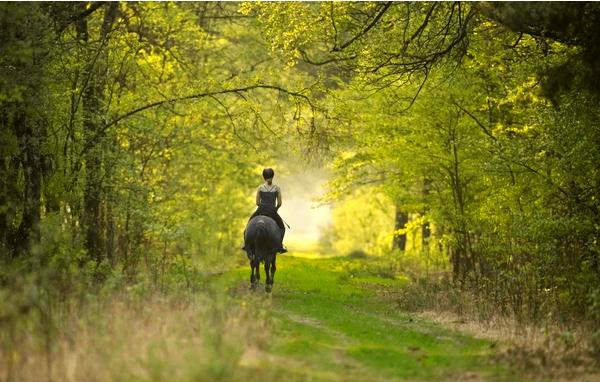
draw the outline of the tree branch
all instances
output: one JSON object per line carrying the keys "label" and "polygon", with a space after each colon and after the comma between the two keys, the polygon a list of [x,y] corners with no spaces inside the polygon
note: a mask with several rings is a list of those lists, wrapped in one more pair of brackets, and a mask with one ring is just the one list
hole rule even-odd
{"label": "tree branch", "polygon": [[70,25],[83,19],[89,16],[108,2],[104,1],[100,1],[98,2],[91,2],[88,8],[78,13],[73,15],[66,20],[62,23],[60,23],[58,30],[58,35],[62,34],[65,30]]}
{"label": "tree branch", "polygon": [[336,62],[349,61],[357,58],[358,56],[357,54],[353,54],[347,57],[334,57],[322,60],[323,61],[315,61],[309,57],[305,50],[299,49],[302,59],[302,61],[315,66],[320,66]]}
{"label": "tree branch", "polygon": [[143,106],[138,107],[132,110],[114,118],[108,122],[89,140],[85,143],[80,155],[82,155],[96,144],[96,142],[109,128],[115,125],[119,122],[143,111],[159,107],[163,105],[175,103],[183,101],[209,97],[213,98],[217,95],[228,94],[237,94],[257,89],[265,89],[276,90],[294,97],[303,99],[310,107],[313,112],[318,109],[312,102],[309,97],[298,92],[291,91],[276,85],[261,84],[257,84],[244,87],[214,91],[210,91],[169,99],[153,102]]}
{"label": "tree branch", "polygon": [[370,30],[374,27],[381,18],[389,8],[392,3],[391,1],[385,3],[382,8],[372,21],[360,32],[352,38],[340,46],[339,47],[335,46],[332,50],[332,52],[339,52],[341,51],[350,45],[355,41],[366,34]]}
{"label": "tree branch", "polygon": [[204,92],[175,98],[158,101],[139,107],[117,117],[105,125],[105,130],[116,124],[120,121],[145,110],[157,107],[168,103],[172,103],[212,96],[223,94],[227,94],[245,92],[256,89],[267,89],[276,90],[290,95],[296,97],[304,99],[311,107],[314,111],[316,109],[310,100],[306,95],[288,90],[275,85],[259,84],[245,87]]}
{"label": "tree branch", "polygon": [[457,101],[453,100],[453,104],[463,112],[469,116],[483,131],[486,135],[492,139],[497,142],[497,139],[479,120],[479,119],[458,103]]}
{"label": "tree branch", "polygon": [[223,109],[225,112],[230,122],[232,127],[233,133],[240,141],[249,146],[258,154],[258,149],[253,145],[241,136],[238,134],[235,122],[233,117],[229,110],[229,108],[215,95],[210,95],[209,97],[216,101]]}

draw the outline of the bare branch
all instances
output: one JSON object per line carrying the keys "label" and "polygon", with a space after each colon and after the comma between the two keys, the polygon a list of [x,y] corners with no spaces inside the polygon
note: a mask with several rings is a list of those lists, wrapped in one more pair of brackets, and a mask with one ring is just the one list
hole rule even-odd
{"label": "bare branch", "polygon": [[334,57],[320,61],[316,61],[310,58],[306,52],[305,50],[299,49],[303,61],[309,64],[317,66],[320,66],[336,62],[349,61],[350,61],[358,57],[358,55],[357,54],[353,54],[347,57]]}
{"label": "bare branch", "polygon": [[332,49],[332,50],[336,48],[337,46],[338,31],[336,25],[335,21],[334,8],[335,5],[334,2],[331,2],[331,6],[330,17],[334,31],[334,46]]}
{"label": "bare branch", "polygon": [[161,105],[206,97],[222,94],[227,94],[245,92],[256,89],[267,89],[276,90],[290,95],[296,97],[304,99],[313,109],[316,109],[310,100],[306,95],[296,92],[291,91],[275,85],[258,84],[245,87],[204,92],[171,99],[169,99],[158,101],[139,107],[117,117],[105,125],[105,129],[106,129],[129,117],[145,110],[161,106]]}
{"label": "bare branch", "polygon": [[516,48],[519,43],[521,40],[523,36],[523,32],[520,32],[519,35],[514,44],[511,45],[511,48]]}
{"label": "bare branch", "polygon": [[103,1],[98,2],[90,2],[89,7],[85,8],[85,3],[76,4],[75,7],[79,8],[83,8],[83,10],[71,16],[63,22],[58,26],[58,35],[62,34],[70,25],[79,21],[86,18],[91,15],[97,10],[109,2]]}
{"label": "bare branch", "polygon": [[228,107],[215,95],[210,95],[209,97],[216,101],[223,109],[225,112],[231,124],[233,131],[234,135],[243,143],[249,146],[257,153],[259,152],[257,148],[245,139],[238,134],[235,122],[233,117],[230,112]]}
{"label": "bare branch", "polygon": [[369,24],[360,32],[352,38],[340,46],[339,47],[335,46],[332,50],[332,52],[339,52],[341,51],[350,45],[355,41],[370,31],[377,23],[389,8],[393,2],[386,2],[382,8],[379,12]]}
{"label": "bare branch", "polygon": [[153,102],[143,106],[134,109],[114,118],[108,122],[100,129],[96,133],[92,138],[87,141],[81,151],[81,155],[94,146],[99,138],[110,128],[119,122],[143,111],[159,107],[163,105],[173,104],[178,102],[209,97],[213,97],[217,95],[228,94],[235,94],[240,95],[241,93],[250,91],[256,89],[265,89],[276,90],[294,97],[303,99],[311,108],[314,113],[318,108],[312,102],[309,97],[298,92],[291,91],[276,85],[261,84],[257,84],[244,87],[220,90],[216,91],[209,91],[185,96]]}
{"label": "bare branch", "polygon": [[479,121],[480,120],[457,102],[458,101],[452,100],[453,104],[463,112],[469,116],[483,131],[486,135],[495,141],[497,141],[497,138],[487,129],[485,125]]}
{"label": "bare branch", "polygon": [[408,45],[416,39],[420,39],[420,37],[425,29],[429,23],[429,19],[430,19],[437,5],[436,3],[433,3],[431,7],[429,9],[423,22],[419,27],[413,34],[409,40],[404,42],[404,47],[403,51],[406,51]]}

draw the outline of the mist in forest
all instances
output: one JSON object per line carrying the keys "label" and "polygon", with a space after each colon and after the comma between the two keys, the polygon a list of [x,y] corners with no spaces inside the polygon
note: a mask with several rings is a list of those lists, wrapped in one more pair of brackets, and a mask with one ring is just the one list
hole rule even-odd
{"label": "mist in forest", "polygon": [[301,169],[292,171],[288,174],[282,174],[275,182],[282,188],[283,204],[279,211],[280,215],[290,227],[286,232],[285,242],[291,250],[307,249],[316,245],[323,227],[331,223],[331,206],[318,202],[319,197],[325,192],[324,185],[328,178],[325,170],[313,167],[306,167]]}

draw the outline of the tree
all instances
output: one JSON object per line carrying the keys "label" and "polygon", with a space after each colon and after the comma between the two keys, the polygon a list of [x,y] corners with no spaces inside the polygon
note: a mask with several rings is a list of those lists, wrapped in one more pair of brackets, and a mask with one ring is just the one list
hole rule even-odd
{"label": "tree", "polygon": [[[540,318],[542,301],[553,300],[553,310],[585,312],[578,302],[585,296],[593,296],[596,286],[581,289],[582,281],[567,282],[561,273],[568,268],[571,280],[588,280],[597,250],[593,240],[598,213],[590,193],[598,190],[589,175],[597,173],[596,166],[584,166],[586,154],[595,157],[598,149],[589,146],[596,131],[582,119],[565,124],[565,116],[587,104],[587,116],[596,115],[594,67],[597,6],[590,4],[572,5],[558,4],[545,8],[546,4],[364,3],[339,5],[317,4],[272,7],[257,5],[253,8],[266,29],[273,47],[286,53],[304,71],[306,62],[321,73],[324,83],[336,81],[327,101],[329,118],[338,122],[333,134],[344,137],[334,143],[336,177],[330,184],[332,198],[370,182],[380,185],[398,204],[400,212],[427,213],[427,217],[444,236],[438,238],[448,250],[455,280],[487,293],[500,301],[508,301],[514,314]],[[573,136],[579,136],[585,151],[574,150]],[[549,298],[547,290],[570,292]],[[290,20],[290,8],[301,8]],[[555,253],[578,254],[568,259]],[[568,163],[572,170],[566,170],[561,163]]]}
{"label": "tree", "polygon": [[3,69],[0,81],[3,90],[0,96],[2,131],[2,150],[4,154],[1,172],[3,181],[0,216],[0,229],[3,233],[1,247],[5,256],[13,257],[27,253],[33,244],[38,243],[40,234],[39,228],[41,209],[42,182],[46,158],[43,151],[46,138],[48,116],[45,112],[48,54],[47,41],[52,38],[49,21],[40,8],[39,3],[20,7],[15,4],[6,4],[1,9],[0,19],[3,38],[1,43],[3,52],[0,65]]}

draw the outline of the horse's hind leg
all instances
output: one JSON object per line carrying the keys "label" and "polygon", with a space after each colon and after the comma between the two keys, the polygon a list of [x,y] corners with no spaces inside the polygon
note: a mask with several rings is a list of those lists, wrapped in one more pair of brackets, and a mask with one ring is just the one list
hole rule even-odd
{"label": "horse's hind leg", "polygon": [[270,266],[270,259],[266,258],[264,262],[264,268],[266,276],[266,281],[265,290],[266,292],[270,292],[271,291],[270,274],[269,270]]}
{"label": "horse's hind leg", "polygon": [[255,282],[257,288],[260,283],[260,261],[258,260],[256,260],[255,265]]}
{"label": "horse's hind leg", "polygon": [[275,270],[276,270],[275,256],[274,256],[267,262],[266,260],[265,265],[265,271],[267,275],[267,279],[265,289],[267,293],[271,292],[273,286]]}
{"label": "horse's hind leg", "polygon": [[270,279],[271,281],[271,285],[273,285],[274,281],[274,275],[276,271],[276,256],[277,255],[273,256],[273,260],[271,264],[271,275]]}
{"label": "horse's hind leg", "polygon": [[250,284],[250,288],[253,289],[255,288],[255,282],[254,267],[251,260],[250,265],[251,269]]}
{"label": "horse's hind leg", "polygon": [[256,289],[259,283],[260,277],[260,263],[256,260],[252,260],[250,264],[251,268],[251,288],[252,290]]}

